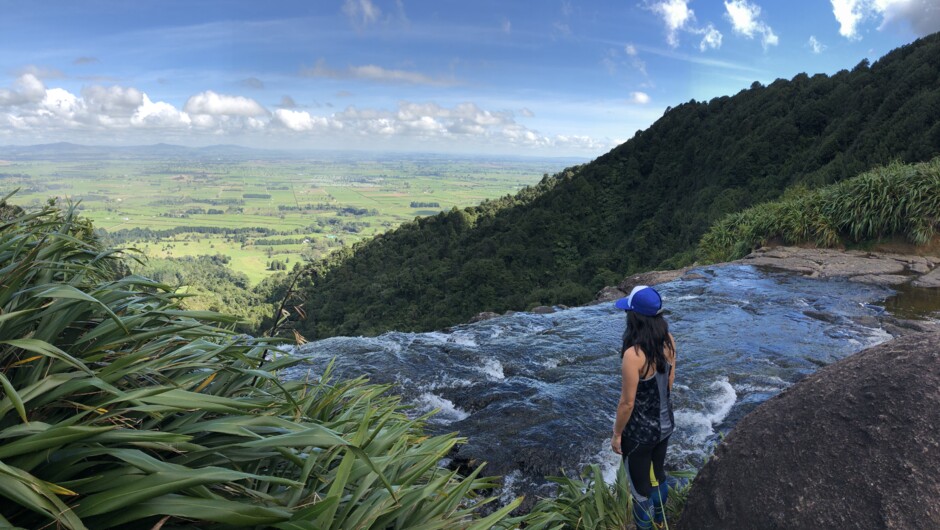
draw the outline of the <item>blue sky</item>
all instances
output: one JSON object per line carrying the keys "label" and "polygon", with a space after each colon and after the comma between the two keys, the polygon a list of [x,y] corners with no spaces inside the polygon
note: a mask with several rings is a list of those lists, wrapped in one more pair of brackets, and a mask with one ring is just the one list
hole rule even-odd
{"label": "blue sky", "polygon": [[867,58],[874,61],[892,49],[940,29],[940,3],[936,0],[553,0],[520,2],[484,0],[474,2],[399,0],[236,1],[4,1],[0,23],[0,145],[70,141],[89,144],[143,144],[161,142],[195,145],[229,143],[258,147],[391,150],[596,157],[651,124],[671,105],[734,94],[757,81],[765,84],[803,72],[831,74]]}

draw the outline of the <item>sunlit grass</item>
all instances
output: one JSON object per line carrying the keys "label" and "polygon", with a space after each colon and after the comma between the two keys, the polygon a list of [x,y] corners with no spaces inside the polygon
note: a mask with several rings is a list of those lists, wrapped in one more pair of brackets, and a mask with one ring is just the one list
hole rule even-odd
{"label": "sunlit grass", "polygon": [[823,247],[874,240],[897,235],[916,245],[926,244],[935,236],[940,225],[940,158],[929,162],[911,165],[895,163],[817,190],[792,190],[780,200],[761,204],[738,213],[730,214],[713,225],[701,240],[698,249],[699,257],[706,262],[717,262],[738,259],[773,240],[779,240],[787,244],[811,243]]}

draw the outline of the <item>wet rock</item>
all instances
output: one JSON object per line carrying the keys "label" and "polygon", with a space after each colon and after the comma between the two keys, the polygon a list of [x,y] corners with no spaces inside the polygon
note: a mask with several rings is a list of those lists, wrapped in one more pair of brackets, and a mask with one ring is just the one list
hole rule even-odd
{"label": "wet rock", "polygon": [[555,308],[548,306],[535,306],[530,312],[537,314],[550,314],[556,312]]}
{"label": "wet rock", "polygon": [[807,310],[802,313],[811,318],[825,322],[831,324],[838,324],[842,317],[836,315],[815,311]]}
{"label": "wet rock", "polygon": [[501,316],[500,314],[493,312],[481,312],[476,315],[469,320],[470,323],[473,323],[482,321],[487,320]]}
{"label": "wet rock", "polygon": [[678,526],[682,530],[777,528],[940,529],[940,463],[937,427],[940,423],[940,333],[917,333],[880,345],[829,365],[758,407],[738,423],[695,479]]}
{"label": "wet rock", "polygon": [[801,273],[819,279],[836,278],[845,278],[866,283],[889,286],[906,283],[932,267],[928,258],[895,254],[827,249],[784,247],[777,247],[769,249],[760,249],[737,262]]}
{"label": "wet rock", "polygon": [[854,276],[850,277],[851,282],[852,281],[877,285],[900,285],[911,281],[911,277],[902,275],[886,274],[876,275],[878,274],[868,274],[864,275]]}
{"label": "wet rock", "polygon": [[940,288],[940,268],[937,268],[931,272],[920,277],[912,282],[913,286],[917,287],[936,288]]}
{"label": "wet rock", "polygon": [[600,290],[595,297],[595,303],[598,303],[614,301],[623,297],[629,294],[622,291],[618,288],[614,286],[607,286]]}
{"label": "wet rock", "polygon": [[640,285],[647,285],[651,286],[675,280],[682,276],[692,268],[686,267],[681,269],[664,271],[651,271],[634,275],[627,278],[618,284],[617,288],[624,293],[630,293],[635,286]]}

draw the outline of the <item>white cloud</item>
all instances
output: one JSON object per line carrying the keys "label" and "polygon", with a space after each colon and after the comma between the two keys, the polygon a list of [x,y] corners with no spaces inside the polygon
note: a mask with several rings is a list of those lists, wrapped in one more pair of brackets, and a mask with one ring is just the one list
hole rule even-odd
{"label": "white cloud", "polygon": [[[577,135],[546,135],[515,120],[535,118],[531,109],[497,110],[484,108],[473,102],[444,106],[435,103],[402,101],[391,109],[350,106],[338,113],[325,108],[320,112],[284,107],[297,104],[287,97],[270,113],[256,101],[249,98],[206,91],[193,95],[181,109],[165,101],[156,101],[137,88],[117,86],[88,86],[78,96],[61,87],[47,87],[31,73],[17,79],[9,88],[0,89],[0,137],[46,141],[80,141],[108,134],[127,142],[182,141],[203,138],[253,138],[256,142],[280,145],[318,145],[345,146],[357,144],[390,148],[500,151],[507,152],[513,149],[542,150],[553,153],[596,152],[614,147],[614,142]],[[630,96],[639,105],[650,102],[647,94],[636,92]]]}
{"label": "white cloud", "polygon": [[508,19],[503,19],[501,26],[502,31],[506,34],[510,34],[511,32],[512,24],[511,26],[511,21]]}
{"label": "white cloud", "polygon": [[699,46],[700,51],[704,52],[709,49],[717,49],[721,47],[723,35],[711,24],[709,24],[704,28],[703,37]]}
{"label": "white cloud", "polygon": [[316,129],[327,129],[330,125],[330,120],[326,118],[312,115],[304,111],[294,111],[286,109],[276,109],[271,123],[283,126],[293,131],[310,131]]}
{"label": "white cloud", "polygon": [[810,48],[814,54],[819,54],[826,49],[826,46],[816,39],[815,36],[810,36],[807,44]]}
{"label": "white cloud", "polygon": [[669,45],[675,48],[679,45],[678,32],[690,24],[695,21],[694,11],[688,7],[688,0],[663,0],[654,3],[649,6],[651,10],[660,15],[666,25],[667,33],[667,41]]}
{"label": "white cloud", "polygon": [[259,103],[252,99],[240,96],[233,96],[218,94],[210,90],[190,97],[184,106],[184,110],[190,114],[202,114],[212,116],[236,116],[249,117],[269,114]]}
{"label": "white cloud", "polygon": [[76,96],[61,88],[52,88],[46,90],[45,96],[39,106],[38,112],[41,116],[48,117],[57,117],[67,121],[73,121],[84,108],[83,102]]}
{"label": "white cloud", "polygon": [[143,102],[143,93],[136,89],[117,86],[106,87],[100,86],[90,86],[82,89],[82,98],[87,109],[90,113],[111,116],[131,116]]}
{"label": "white cloud", "polygon": [[376,6],[371,0],[345,0],[342,9],[343,13],[345,13],[356,27],[364,27],[377,21],[381,15],[381,9]]}
{"label": "white cloud", "polygon": [[0,107],[8,106],[12,106],[39,102],[46,96],[46,89],[41,80],[31,73],[26,73],[17,78],[11,89],[0,89]]}
{"label": "white cloud", "polygon": [[[689,0],[662,0],[646,4],[647,8],[660,15],[666,27],[667,33],[667,43],[673,48],[677,48],[679,44],[679,32],[684,31],[696,35],[703,35],[698,48],[703,52],[709,49],[720,48],[722,41],[722,34],[710,23],[704,27],[700,27],[695,24],[696,20],[694,11],[688,6]],[[636,51],[635,47],[628,45],[627,54],[632,55],[629,51]],[[645,74],[645,63],[642,70]]]}
{"label": "white cloud", "polygon": [[840,26],[840,34],[845,37],[851,39],[861,38],[857,35],[857,25],[864,17],[863,2],[859,0],[831,0],[834,15]]}
{"label": "white cloud", "polygon": [[458,84],[454,79],[435,78],[418,72],[394,69],[388,69],[375,65],[351,66],[343,70],[337,70],[329,67],[325,60],[320,58],[314,67],[301,69],[301,75],[318,78],[345,79],[360,79],[374,82],[398,84],[408,84],[434,86],[450,86]]}
{"label": "white cloud", "polygon": [[726,9],[726,16],[732,24],[733,31],[748,38],[752,38],[759,34],[761,37],[762,44],[765,49],[769,46],[778,44],[779,39],[770,26],[763,21],[759,20],[761,9],[758,5],[750,3],[746,0],[731,0],[723,2]]}
{"label": "white cloud", "polygon": [[629,56],[633,57],[638,55],[638,51],[636,47],[632,44],[628,44],[624,46],[624,52]]}
{"label": "white cloud", "polygon": [[940,7],[935,0],[874,0],[874,8],[882,17],[880,29],[893,24],[909,25],[912,30],[919,36],[925,36],[940,30]]}
{"label": "white cloud", "polygon": [[186,128],[191,125],[192,121],[189,115],[185,112],[181,112],[172,105],[168,103],[160,101],[153,103],[146,94],[143,94],[141,104],[130,118],[130,124],[137,127],[156,128]]}
{"label": "white cloud", "polygon": [[867,20],[880,18],[879,30],[894,25],[909,26],[918,36],[923,36],[940,31],[940,7],[935,0],[831,0],[834,15],[840,26],[839,34],[851,40],[860,40],[859,26]]}
{"label": "white cloud", "polygon": [[651,99],[649,95],[643,92],[637,91],[631,93],[629,98],[629,102],[634,104],[643,105],[650,103]]}

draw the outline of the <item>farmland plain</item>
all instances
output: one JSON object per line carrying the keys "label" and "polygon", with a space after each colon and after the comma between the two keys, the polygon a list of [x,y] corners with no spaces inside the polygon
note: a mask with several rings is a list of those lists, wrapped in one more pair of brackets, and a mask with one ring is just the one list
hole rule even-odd
{"label": "farmland plain", "polygon": [[78,203],[78,209],[118,245],[136,248],[151,258],[174,258],[203,255],[225,255],[232,270],[244,273],[253,285],[279,269],[288,269],[298,262],[314,260],[338,248],[366,239],[418,217],[471,205],[511,193],[565,167],[581,162],[573,159],[483,158],[412,154],[325,153],[310,155],[258,153],[153,151],[123,152],[71,151],[69,145],[54,156],[0,152],[0,191],[20,190],[9,201],[29,209],[54,197]]}

